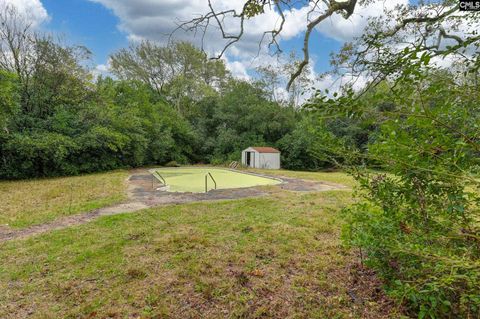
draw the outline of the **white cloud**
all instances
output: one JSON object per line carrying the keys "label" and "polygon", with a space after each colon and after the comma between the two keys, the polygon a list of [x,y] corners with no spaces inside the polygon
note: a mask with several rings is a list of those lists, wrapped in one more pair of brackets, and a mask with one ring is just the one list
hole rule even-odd
{"label": "white cloud", "polygon": [[35,28],[39,26],[43,23],[49,21],[49,16],[46,9],[40,1],[41,0],[0,0],[0,8],[4,8],[7,6],[11,6],[15,7],[19,14],[25,17],[31,25]]}
{"label": "white cloud", "polygon": [[[209,8],[207,0],[166,0],[162,1],[148,0],[89,0],[101,4],[113,11],[120,19],[119,29],[127,33],[129,39],[136,41],[143,39],[154,40],[160,42],[165,42],[178,25],[208,12]],[[280,15],[274,8],[266,10],[265,14],[245,20],[244,34],[242,40],[232,46],[230,55],[239,55],[247,53],[251,56],[257,53],[259,43],[265,31],[271,30],[275,27],[280,25]],[[301,33],[305,28],[305,18],[308,7],[293,9],[285,13],[286,19],[282,34],[283,39],[289,39]],[[204,40],[206,50],[211,53],[220,51],[226,43],[213,22]],[[216,11],[232,9],[241,10],[244,4],[244,0],[233,0],[229,1],[219,0],[213,0],[212,5]],[[176,39],[186,40],[200,44],[203,35],[201,31],[196,34],[192,32],[188,33],[178,30],[175,34]],[[237,34],[240,29],[239,19],[230,16],[225,18],[225,31],[231,34]],[[264,39],[267,44],[269,39]]]}
{"label": "white cloud", "polygon": [[[209,12],[208,2],[204,0],[89,0],[103,5],[111,10],[120,20],[119,28],[128,34],[128,38],[132,41],[146,39],[165,43],[173,30],[181,23]],[[263,63],[269,60],[266,45],[271,41],[268,36],[263,39],[263,46],[258,46],[265,32],[280,26],[281,16],[276,9],[267,7],[264,14],[245,20],[244,31],[242,39],[230,47],[227,53],[229,68],[235,74],[243,78],[248,77],[248,70],[256,66],[259,61]],[[383,15],[384,9],[392,10],[395,6],[408,4],[408,0],[391,0],[387,1],[377,0],[364,7],[357,6],[355,13],[347,20],[337,14],[321,23],[316,29],[322,34],[341,42],[348,41],[361,34],[367,25],[367,18]],[[301,35],[306,29],[307,17],[312,8],[312,2],[304,6],[284,11],[285,21],[279,41],[285,41]],[[211,54],[219,53],[227,42],[221,36],[220,30],[211,26],[204,39],[204,49]],[[238,13],[244,4],[244,0],[212,0],[212,6],[217,11],[236,9]],[[181,29],[175,35],[175,39],[190,41],[199,45],[203,36],[202,32],[196,33],[185,33]],[[239,20],[228,16],[225,20],[225,31],[230,34],[237,34],[239,30]],[[256,57],[256,61],[251,60]]]}
{"label": "white cloud", "polygon": [[104,64],[100,64],[96,66],[96,70],[98,70],[100,72],[109,72],[110,68],[109,69],[109,65]]}
{"label": "white cloud", "polygon": [[104,76],[104,77],[108,76],[112,76],[110,72],[110,61],[109,61],[105,64],[98,64],[91,72],[95,79],[96,78],[99,76]]}
{"label": "white cloud", "polygon": [[380,17],[384,15],[386,11],[394,10],[399,6],[407,6],[410,0],[397,0],[379,1],[377,0],[372,2],[365,6],[358,5],[353,13],[348,19],[344,19],[344,17],[338,14],[333,15],[318,26],[317,30],[326,36],[341,42],[352,41],[355,37],[359,37],[364,31],[367,26],[369,18]]}
{"label": "white cloud", "polygon": [[239,61],[227,61],[229,60],[224,58],[227,69],[231,72],[234,77],[239,78],[245,80],[249,80],[250,78],[246,67],[245,64]]}

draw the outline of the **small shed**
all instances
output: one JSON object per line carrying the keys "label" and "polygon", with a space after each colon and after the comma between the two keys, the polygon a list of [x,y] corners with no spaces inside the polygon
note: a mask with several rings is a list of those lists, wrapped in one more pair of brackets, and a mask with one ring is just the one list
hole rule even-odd
{"label": "small shed", "polygon": [[250,147],[242,151],[242,165],[254,168],[271,169],[280,169],[280,151],[274,148],[270,147]]}

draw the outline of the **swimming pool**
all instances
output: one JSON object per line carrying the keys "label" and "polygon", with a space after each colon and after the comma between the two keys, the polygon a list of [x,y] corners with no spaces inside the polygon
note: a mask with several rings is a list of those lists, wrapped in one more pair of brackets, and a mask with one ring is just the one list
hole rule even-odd
{"label": "swimming pool", "polygon": [[166,168],[156,169],[151,171],[156,177],[160,182],[163,178],[167,186],[164,189],[171,192],[190,192],[199,193],[215,189],[216,182],[216,189],[227,189],[280,184],[280,180],[272,178],[263,177],[231,170],[218,168],[210,168],[206,167],[198,168]]}

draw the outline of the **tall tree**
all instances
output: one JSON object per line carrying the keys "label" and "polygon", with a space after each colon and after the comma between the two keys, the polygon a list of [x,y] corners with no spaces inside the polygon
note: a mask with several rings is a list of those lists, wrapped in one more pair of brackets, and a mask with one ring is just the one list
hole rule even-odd
{"label": "tall tree", "polygon": [[36,57],[35,54],[35,35],[31,28],[31,24],[25,16],[19,13],[17,9],[12,5],[5,5],[0,7],[0,68],[6,71],[16,74],[22,87],[22,105],[29,105],[29,101],[28,90],[33,72]]}
{"label": "tall tree", "polygon": [[185,105],[192,101],[197,101],[224,85],[229,78],[229,74],[223,62],[208,60],[205,54],[190,43],[180,42],[164,47],[148,41],[133,45],[127,49],[123,49],[111,56],[112,72],[122,79],[132,79],[140,81],[149,85],[159,94],[167,97],[179,111],[184,112]]}
{"label": "tall tree", "polygon": [[19,107],[18,80],[14,73],[7,72],[9,71],[0,70],[0,130],[7,134],[9,133],[9,123],[12,119],[15,114],[19,111]]}
{"label": "tall tree", "polygon": [[[68,103],[76,104],[84,98],[88,84],[91,79],[90,73],[80,64],[90,58],[90,52],[83,46],[64,46],[50,36],[39,34],[32,29],[27,17],[19,13],[13,5],[2,6],[0,13],[0,69],[16,74],[20,87],[21,105],[24,113],[48,115],[56,105]],[[66,96],[72,97],[75,91],[76,99],[72,101],[60,100]],[[67,90],[70,94],[64,94]]]}

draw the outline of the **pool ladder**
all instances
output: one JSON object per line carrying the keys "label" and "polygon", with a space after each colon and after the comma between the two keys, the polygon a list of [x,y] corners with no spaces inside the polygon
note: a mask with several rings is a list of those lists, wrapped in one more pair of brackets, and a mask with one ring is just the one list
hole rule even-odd
{"label": "pool ladder", "polygon": [[214,183],[214,189],[217,189],[217,184],[215,180],[210,172],[208,172],[205,176],[205,193],[208,193],[208,177],[212,178],[211,179]]}
{"label": "pool ladder", "polygon": [[162,175],[160,175],[156,170],[152,175],[152,191],[154,188],[154,183],[155,179],[164,184],[163,185],[163,186],[167,186],[166,182]]}

